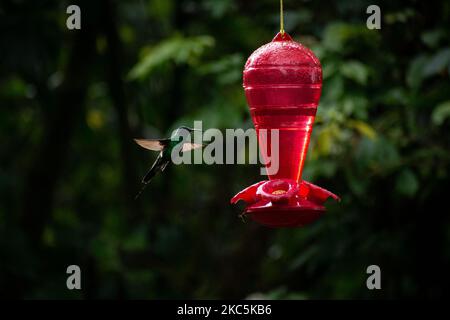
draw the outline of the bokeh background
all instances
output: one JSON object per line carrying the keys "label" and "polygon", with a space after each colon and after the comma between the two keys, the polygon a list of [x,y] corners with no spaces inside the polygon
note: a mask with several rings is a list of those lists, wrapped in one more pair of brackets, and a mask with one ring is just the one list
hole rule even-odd
{"label": "bokeh background", "polygon": [[[323,92],[303,177],[342,196],[341,204],[330,203],[327,215],[312,225],[297,229],[268,229],[251,222],[243,223],[238,217],[241,208],[228,205],[234,193],[261,179],[258,165],[174,165],[154,179],[141,198],[134,202],[141,178],[157,155],[135,146],[132,137],[165,137],[179,125],[192,125],[194,120],[203,120],[204,128],[252,128],[242,86],[242,68],[251,51],[270,41],[279,29],[278,0],[223,0],[39,1],[1,0],[0,9],[0,296],[10,298],[130,299],[185,298],[272,298],[277,299],[396,298],[443,297],[450,292],[450,230],[448,210],[450,149],[450,3],[446,1],[378,1],[382,14],[382,30],[366,29],[366,9],[373,1],[285,1],[285,29],[297,40],[313,49],[322,62],[324,74]],[[366,287],[366,267],[374,263],[382,267],[382,290],[369,291]],[[82,268],[82,291],[66,289],[66,268],[73,263]],[[82,14],[81,31],[66,30],[67,5],[79,4]]]}

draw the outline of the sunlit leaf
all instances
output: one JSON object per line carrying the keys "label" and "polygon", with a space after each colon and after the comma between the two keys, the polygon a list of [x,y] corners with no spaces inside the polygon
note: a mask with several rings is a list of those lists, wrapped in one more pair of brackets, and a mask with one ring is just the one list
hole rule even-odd
{"label": "sunlit leaf", "polygon": [[439,51],[434,55],[433,55],[425,66],[423,70],[423,76],[426,77],[434,75],[446,69],[446,68],[450,63],[450,48],[446,48]]}
{"label": "sunlit leaf", "polygon": [[214,45],[214,39],[209,36],[185,37],[177,35],[161,42],[147,51],[136,65],[131,70],[128,75],[128,79],[132,80],[137,79],[141,79],[147,76],[157,67],[168,62],[173,62],[179,64],[193,64],[206,50]]}
{"label": "sunlit leaf", "polygon": [[367,137],[372,140],[376,138],[377,135],[375,130],[368,124],[362,121],[358,120],[349,120],[348,123],[349,126],[355,129],[361,134]]}
{"label": "sunlit leaf", "polygon": [[405,8],[400,11],[387,13],[385,16],[385,20],[387,24],[400,23],[405,23],[417,13],[412,9],[410,8]]}
{"label": "sunlit leaf", "polygon": [[329,128],[325,128],[321,130],[319,134],[317,143],[318,151],[321,154],[326,155],[330,153],[330,151],[332,143],[332,133],[330,129]]}
{"label": "sunlit leaf", "polygon": [[445,101],[437,106],[433,111],[431,118],[433,124],[438,126],[442,124],[449,116],[450,118],[450,101]]}
{"label": "sunlit leaf", "polygon": [[102,127],[103,127],[105,121],[104,116],[104,114],[99,110],[89,110],[87,113],[86,117],[86,121],[88,125],[91,129],[99,129]]}

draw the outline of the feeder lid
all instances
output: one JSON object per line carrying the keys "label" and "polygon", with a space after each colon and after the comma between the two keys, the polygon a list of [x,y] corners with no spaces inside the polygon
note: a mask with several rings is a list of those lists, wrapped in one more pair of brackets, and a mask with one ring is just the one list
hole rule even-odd
{"label": "feeder lid", "polygon": [[288,33],[284,32],[283,35],[280,31],[270,43],[264,45],[253,52],[246,62],[245,69],[253,67],[270,66],[313,66],[320,67],[320,63],[318,59],[310,49],[295,41],[292,38]]}
{"label": "feeder lid", "polygon": [[321,84],[322,80],[322,71],[320,63],[318,59],[310,49],[297,42],[293,41],[289,34],[285,33],[278,33],[272,41],[256,50],[248,59],[245,66],[243,80],[243,84],[244,88],[250,88],[254,86],[264,85],[278,85],[285,84],[289,85],[296,84],[302,85],[313,84]]}

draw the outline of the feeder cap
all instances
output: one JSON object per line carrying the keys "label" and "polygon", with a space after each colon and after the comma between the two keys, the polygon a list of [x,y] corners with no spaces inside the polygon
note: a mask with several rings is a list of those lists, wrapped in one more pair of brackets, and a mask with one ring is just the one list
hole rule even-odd
{"label": "feeder cap", "polygon": [[246,62],[245,69],[254,67],[271,66],[301,66],[320,67],[320,63],[319,60],[310,49],[295,41],[292,38],[287,32],[283,33],[279,32],[270,43],[264,45],[253,52]]}

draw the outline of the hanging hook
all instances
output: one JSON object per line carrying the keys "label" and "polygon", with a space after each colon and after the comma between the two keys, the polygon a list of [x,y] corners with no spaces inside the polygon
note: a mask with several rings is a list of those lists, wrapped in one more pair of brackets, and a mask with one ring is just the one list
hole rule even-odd
{"label": "hanging hook", "polygon": [[280,32],[283,36],[285,32],[284,27],[284,21],[283,4],[283,0],[280,0]]}

